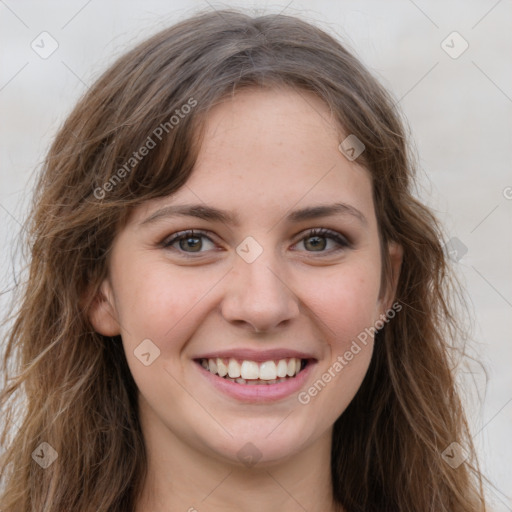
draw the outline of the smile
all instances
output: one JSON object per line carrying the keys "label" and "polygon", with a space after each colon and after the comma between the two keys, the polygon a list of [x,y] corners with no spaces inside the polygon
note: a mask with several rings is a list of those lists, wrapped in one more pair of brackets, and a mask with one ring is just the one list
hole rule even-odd
{"label": "smile", "polygon": [[221,358],[210,357],[194,359],[194,365],[209,387],[219,391],[224,395],[241,402],[252,403],[272,402],[290,398],[297,394],[305,387],[318,363],[317,359],[286,358],[263,360],[259,362],[249,359]]}
{"label": "smile", "polygon": [[212,358],[206,359],[204,358],[200,360],[201,366],[213,374],[232,382],[249,385],[263,385],[274,384],[286,381],[293,378],[306,367],[308,360],[296,358],[289,358],[277,360],[271,360],[260,362],[249,360],[239,360],[232,358],[227,359],[219,358]]}

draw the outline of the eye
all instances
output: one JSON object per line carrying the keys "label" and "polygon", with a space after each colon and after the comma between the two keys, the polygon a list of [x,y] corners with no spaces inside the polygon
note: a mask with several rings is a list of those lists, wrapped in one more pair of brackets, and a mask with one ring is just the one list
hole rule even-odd
{"label": "eye", "polygon": [[[203,232],[191,230],[187,230],[175,234],[170,238],[163,241],[162,246],[166,248],[174,248],[180,251],[194,253],[201,253],[204,246],[203,240],[208,240],[212,245],[214,245],[211,239]],[[177,243],[178,247],[172,247],[176,245]]]}
{"label": "eye", "polygon": [[[346,238],[337,232],[325,228],[317,229],[316,228],[309,231],[306,236],[299,241],[299,244],[302,243],[308,252],[333,252],[349,247],[350,244]],[[334,242],[339,246],[330,251],[325,251],[328,245],[329,240]]]}
{"label": "eye", "polygon": [[[171,248],[186,255],[195,253],[200,254],[215,248],[215,244],[205,232],[192,230],[186,230],[174,234],[169,238],[165,239],[161,244],[163,248]],[[308,252],[330,253],[339,251],[351,246],[349,241],[342,235],[334,231],[324,228],[318,229],[316,228],[309,231],[295,246],[302,243]],[[326,251],[329,241],[333,242],[338,246]],[[207,241],[205,246],[205,240]]]}

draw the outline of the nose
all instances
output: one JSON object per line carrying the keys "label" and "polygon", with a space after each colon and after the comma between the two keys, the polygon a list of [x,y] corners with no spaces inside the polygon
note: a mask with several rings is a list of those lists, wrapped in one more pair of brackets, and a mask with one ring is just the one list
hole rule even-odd
{"label": "nose", "polygon": [[237,256],[233,268],[228,277],[227,287],[221,307],[221,311],[225,320],[240,327],[256,332],[269,332],[286,326],[299,315],[298,299],[288,283],[285,273],[270,253],[265,250],[254,262],[248,263],[241,258]]}

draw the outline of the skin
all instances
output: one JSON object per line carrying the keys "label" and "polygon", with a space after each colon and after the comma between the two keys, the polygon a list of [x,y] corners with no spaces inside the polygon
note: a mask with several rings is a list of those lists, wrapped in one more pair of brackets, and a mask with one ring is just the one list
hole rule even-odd
{"label": "skin", "polygon": [[[243,403],[216,390],[201,376],[192,359],[213,349],[248,348],[254,349],[289,348],[313,353],[318,361],[302,390],[306,390],[349,349],[353,340],[391,307],[395,284],[381,294],[381,256],[370,174],[364,168],[344,157],[337,147],[344,137],[333,121],[326,105],[313,94],[285,89],[250,89],[239,93],[213,108],[208,116],[206,134],[197,164],[187,184],[172,196],[149,201],[135,209],[125,227],[115,237],[107,276],[90,318],[97,332],[109,336],[121,334],[127,360],[139,391],[139,412],[148,454],[149,476],[136,512],[201,511],[333,511],[330,463],[332,427],[358,390],[368,368],[373,348],[372,338],[306,406],[299,402],[296,394],[269,404]],[[140,223],[164,206],[197,203],[225,209],[240,217],[239,225],[190,217],[164,217],[147,224]],[[364,215],[366,222],[346,213],[292,223],[284,219],[293,209],[339,202],[347,203]],[[236,253],[237,246],[250,235],[264,250],[254,262],[248,263]],[[143,339],[151,339],[161,354],[147,367],[133,353]],[[256,446],[262,459],[252,467],[242,464],[236,453],[249,442]],[[186,229],[207,231],[207,238],[201,237],[164,247],[161,242]],[[328,228],[348,238],[351,246],[345,248],[329,238],[307,236],[311,228]],[[401,249],[393,244],[388,249],[396,276],[401,262]]]}

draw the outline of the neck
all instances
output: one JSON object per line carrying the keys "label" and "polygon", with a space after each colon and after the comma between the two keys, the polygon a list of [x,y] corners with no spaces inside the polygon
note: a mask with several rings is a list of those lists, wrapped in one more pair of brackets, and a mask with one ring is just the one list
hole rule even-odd
{"label": "neck", "polygon": [[295,512],[299,510],[330,512],[341,511],[333,502],[330,458],[332,429],[303,450],[282,461],[260,462],[249,468],[235,461],[230,462],[213,453],[207,453],[208,449],[200,450],[179,438],[154,417],[147,417],[142,423],[148,459],[148,473],[142,494],[135,508],[135,512],[169,512],[179,510],[185,512],[240,512],[258,512],[277,509],[281,512]]}

